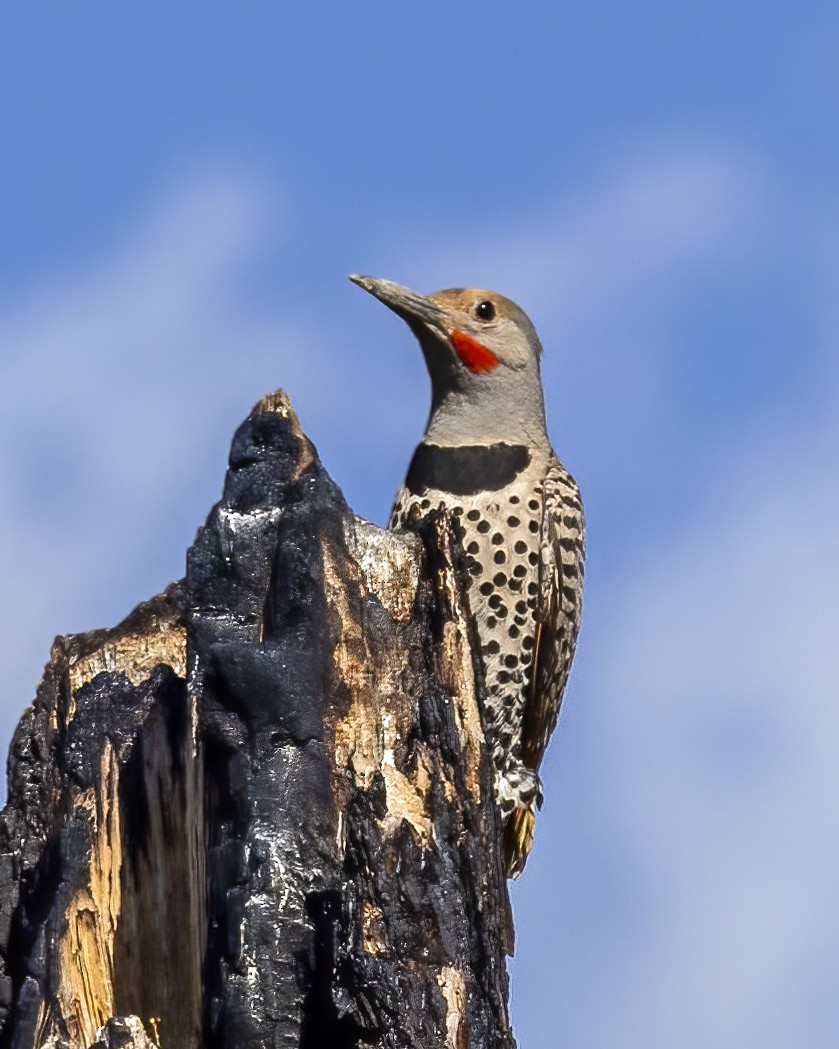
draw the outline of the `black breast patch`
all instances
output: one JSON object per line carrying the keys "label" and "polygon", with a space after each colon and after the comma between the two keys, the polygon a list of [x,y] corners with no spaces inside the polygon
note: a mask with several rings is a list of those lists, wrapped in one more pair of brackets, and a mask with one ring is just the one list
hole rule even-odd
{"label": "black breast patch", "polygon": [[507,486],[529,465],[531,456],[527,447],[519,445],[496,444],[488,446],[460,446],[446,447],[422,443],[416,449],[407,474],[405,485],[412,494],[421,495],[431,488],[461,496],[474,495],[484,491],[495,491]]}

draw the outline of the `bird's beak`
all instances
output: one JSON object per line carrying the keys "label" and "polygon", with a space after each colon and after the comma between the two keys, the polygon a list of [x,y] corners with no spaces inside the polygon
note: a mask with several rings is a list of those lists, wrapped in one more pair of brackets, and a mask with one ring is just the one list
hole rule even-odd
{"label": "bird's beak", "polygon": [[374,296],[409,323],[419,321],[444,332],[447,319],[446,311],[429,298],[390,281],[353,274],[349,276],[350,280]]}

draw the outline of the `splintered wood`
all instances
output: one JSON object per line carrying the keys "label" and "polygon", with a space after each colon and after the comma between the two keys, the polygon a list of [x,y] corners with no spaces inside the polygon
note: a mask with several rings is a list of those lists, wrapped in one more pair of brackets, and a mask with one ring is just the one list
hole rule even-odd
{"label": "splintered wood", "polygon": [[93,1044],[100,1027],[115,1014],[113,978],[114,974],[114,943],[121,910],[121,874],[122,854],[118,786],[119,769],[112,746],[107,742],[102,755],[99,784],[83,793],[78,800],[79,809],[87,812],[90,823],[90,881],[73,894],[66,911],[66,929],[59,939],[59,965],[56,1013],[49,1026],[49,1034],[55,1034],[58,1027],[64,1025],[73,1043],[85,1046]]}

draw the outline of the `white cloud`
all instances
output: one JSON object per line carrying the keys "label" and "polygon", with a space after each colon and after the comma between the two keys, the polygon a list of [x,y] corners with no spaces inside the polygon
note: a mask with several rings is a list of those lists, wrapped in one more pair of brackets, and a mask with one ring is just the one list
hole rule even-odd
{"label": "white cloud", "polygon": [[616,297],[624,300],[649,282],[706,253],[716,255],[754,211],[762,191],[753,162],[737,152],[714,144],[667,142],[612,159],[594,174],[590,183],[538,209],[508,216],[493,215],[486,228],[492,231],[476,240],[473,229],[468,236],[447,244],[445,252],[431,252],[424,269],[474,272],[478,266],[501,288],[529,303],[534,314],[566,322],[577,316],[600,315]]}
{"label": "white cloud", "polygon": [[615,979],[631,988],[623,1015],[608,1019],[609,1045],[663,1044],[674,1039],[681,1046],[782,1046],[809,1021],[803,973],[815,973],[839,933],[839,912],[834,889],[839,872],[839,822],[834,809],[839,790],[839,705],[839,667],[831,654],[839,625],[839,567],[832,553],[839,524],[839,500],[825,482],[831,475],[837,436],[807,434],[778,447],[761,463],[752,460],[707,496],[707,512],[667,551],[648,551],[611,615],[588,696],[599,705],[595,760],[612,803],[611,812],[595,814],[622,839],[629,868],[644,880],[649,920]]}
{"label": "white cloud", "polygon": [[202,175],[177,188],[118,245],[91,269],[34,289],[24,302],[0,318],[5,380],[0,391],[0,425],[5,481],[0,498],[0,539],[6,552],[0,630],[4,668],[4,716],[11,720],[32,695],[53,634],[116,622],[134,603],[182,574],[183,550],[219,489],[230,431],[255,398],[253,378],[265,356],[265,332],[247,318],[230,286],[243,259],[259,245],[260,225],[271,208],[263,186],[237,175]]}
{"label": "white cloud", "polygon": [[[561,738],[548,771],[562,794],[542,819],[543,850],[535,856],[532,897],[525,883],[517,888],[521,956],[515,969],[521,1037],[534,1049],[561,1044],[625,1048],[655,1045],[780,1049],[799,1044],[815,1049],[834,1046],[839,1010],[826,987],[839,959],[839,909],[834,888],[839,877],[839,703],[839,667],[835,655],[839,624],[839,564],[834,553],[839,516],[834,463],[839,448],[834,373],[825,376],[822,402],[746,437],[729,454],[698,501],[704,509],[659,547],[640,549],[629,574],[614,585],[601,578],[589,594],[589,628],[572,697],[571,739]],[[546,926],[553,929],[555,967],[545,965]],[[570,746],[580,749],[569,770],[560,768]]]}

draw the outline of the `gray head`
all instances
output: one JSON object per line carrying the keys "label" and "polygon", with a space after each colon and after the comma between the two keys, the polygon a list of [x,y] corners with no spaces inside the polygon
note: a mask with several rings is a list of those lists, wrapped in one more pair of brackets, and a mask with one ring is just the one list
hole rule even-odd
{"label": "gray head", "polygon": [[500,441],[547,446],[540,366],[541,344],[533,324],[520,307],[502,295],[482,289],[447,289],[425,297],[389,281],[354,275],[349,278],[384,303],[406,321],[420,342],[432,383],[432,405],[425,439],[438,444],[494,443]]}

